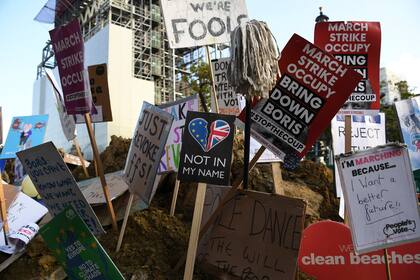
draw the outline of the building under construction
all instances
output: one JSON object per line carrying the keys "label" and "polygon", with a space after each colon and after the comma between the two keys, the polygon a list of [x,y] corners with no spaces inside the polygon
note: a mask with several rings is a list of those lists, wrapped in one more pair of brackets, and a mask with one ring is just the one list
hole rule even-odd
{"label": "building under construction", "polygon": [[[107,147],[111,134],[131,138],[142,101],[159,104],[174,100],[179,96],[190,95],[188,85],[182,77],[190,75],[189,70],[191,65],[203,59],[205,53],[203,48],[170,50],[165,30],[164,22],[160,7],[159,0],[49,0],[37,16],[35,20],[53,23],[57,26],[65,24],[75,18],[79,19],[85,41],[85,64],[90,65],[107,62],[111,104],[114,118],[114,122],[96,124],[95,131],[101,149]],[[50,113],[50,121],[46,140],[54,134],[54,141],[58,147],[68,147],[68,142],[55,139],[58,132],[59,122],[54,120],[56,113],[48,111],[54,96],[46,91],[52,91],[43,74],[43,68],[55,68],[54,56],[51,45],[48,41],[42,52],[42,60],[38,67],[37,74],[37,79],[34,86],[34,101],[33,114]],[[79,133],[82,146],[88,147],[88,142],[83,143],[85,128],[80,126]],[[216,47],[211,47],[212,56],[221,55],[222,51],[216,53]]]}

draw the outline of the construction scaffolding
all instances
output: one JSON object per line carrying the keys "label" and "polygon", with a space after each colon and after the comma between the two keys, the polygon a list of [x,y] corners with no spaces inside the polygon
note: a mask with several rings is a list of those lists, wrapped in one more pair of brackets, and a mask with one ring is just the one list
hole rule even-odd
{"label": "construction scaffolding", "polygon": [[[104,27],[110,23],[132,30],[133,34],[132,55],[132,76],[138,78],[155,82],[155,103],[159,104],[171,101],[191,93],[187,83],[181,78],[186,75],[190,75],[190,66],[201,60],[205,60],[205,52],[203,48],[183,49],[172,50],[167,39],[163,18],[158,0],[64,0],[56,2],[61,5],[60,13],[55,14],[55,25],[58,26],[66,23],[75,18],[79,19],[84,37],[86,41]],[[38,67],[38,76],[42,75],[42,68],[56,66],[51,61],[53,57],[51,45],[48,41],[44,49],[41,63]],[[215,47],[211,47],[212,58],[216,58],[217,52]]]}

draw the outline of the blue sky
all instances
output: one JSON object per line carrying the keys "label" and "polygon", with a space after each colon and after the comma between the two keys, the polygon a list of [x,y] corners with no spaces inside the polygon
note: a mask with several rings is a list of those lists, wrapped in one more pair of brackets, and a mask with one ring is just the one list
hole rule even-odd
{"label": "blue sky", "polygon": [[[325,14],[329,16],[331,20],[357,20],[380,21],[382,30],[381,66],[388,68],[408,81],[409,85],[417,87],[416,92],[420,93],[420,44],[419,32],[420,28],[420,0],[403,0],[399,1],[387,0],[355,0],[349,1],[332,0],[328,1],[308,0],[283,1],[278,0],[247,0],[248,13],[251,18],[266,21],[276,38],[281,50],[294,32],[313,42],[314,19],[318,14],[318,7],[323,5]],[[32,91],[33,83],[36,77],[36,67],[40,62],[42,49],[49,37],[48,32],[51,26],[33,21],[35,15],[47,0],[0,0],[0,36],[1,40],[0,49],[0,104],[3,108],[3,137],[9,128],[12,116],[25,115],[30,115],[32,110]]]}

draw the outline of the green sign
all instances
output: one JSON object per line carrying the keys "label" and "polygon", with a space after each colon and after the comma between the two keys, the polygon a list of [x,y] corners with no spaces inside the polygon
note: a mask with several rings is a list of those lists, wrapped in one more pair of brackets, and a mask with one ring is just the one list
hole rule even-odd
{"label": "green sign", "polygon": [[70,279],[97,280],[101,279],[119,280],[124,278],[98,241],[89,230],[84,222],[77,214],[74,209],[70,206],[53,218],[48,224],[41,228],[40,233],[47,245],[61,264]]}

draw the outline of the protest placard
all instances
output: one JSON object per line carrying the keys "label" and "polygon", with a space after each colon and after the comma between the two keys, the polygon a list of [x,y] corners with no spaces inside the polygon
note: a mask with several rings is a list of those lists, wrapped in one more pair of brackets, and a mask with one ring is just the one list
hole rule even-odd
{"label": "protest placard", "polygon": [[420,97],[412,97],[414,98],[399,101],[394,103],[397,113],[402,136],[404,142],[407,146],[408,151],[412,168],[414,174],[414,178],[416,182],[417,192],[420,193],[420,107],[419,109],[420,101]]}
{"label": "protest placard", "polygon": [[363,79],[359,82],[348,99],[340,110],[341,114],[357,114],[361,115],[366,114],[378,114],[380,106],[380,59],[381,37],[380,22],[349,21],[345,22],[343,21],[328,21],[315,23],[315,44],[326,52],[331,53],[334,57],[362,75]]}
{"label": "protest placard", "polygon": [[[230,84],[227,77],[227,72],[230,58],[221,58],[216,60],[212,60],[211,66],[212,66],[214,75],[213,79],[215,86],[220,114],[233,115],[239,115],[242,109],[245,105],[245,98],[240,94],[235,92],[234,88]],[[213,97],[211,100],[211,107],[213,112],[217,112],[216,111],[215,101]]]}
{"label": "protest placard", "polygon": [[16,152],[20,151],[42,144],[45,135],[47,122],[48,122],[48,115],[34,115],[32,116],[13,117],[12,121],[4,147],[0,155],[0,159],[5,159],[16,158]]}
{"label": "protest placard", "polygon": [[65,25],[59,26],[49,32],[54,53],[57,62],[64,99],[64,101],[68,114],[73,115],[78,114],[82,114],[91,112],[92,104],[92,100],[88,83],[88,77],[87,72],[84,68],[84,44],[79,22],[77,18]]}
{"label": "protest placard", "polygon": [[[333,276],[334,279],[347,280],[359,279],[380,280],[387,279],[386,275],[384,254],[382,250],[376,251],[366,254],[359,255],[354,252],[350,230],[346,224],[330,221],[322,221],[310,225],[303,232],[299,255],[299,269],[305,273],[319,280],[329,280]],[[388,257],[391,269],[392,279],[416,279],[420,272],[420,242],[402,245],[388,249]]]}
{"label": "protest placard", "polygon": [[394,144],[383,146],[378,146],[374,148],[352,154],[342,155],[336,158],[336,162],[343,188],[345,202],[348,209],[354,247],[356,253],[363,253],[420,240],[420,231],[418,227],[420,220],[419,212],[412,173],[407,151],[404,147]]}
{"label": "protest placard", "polygon": [[247,19],[247,12],[245,0],[231,0],[210,2],[187,0],[163,0],[160,2],[164,18],[169,42],[171,49],[201,46],[215,44],[225,43],[230,41],[230,34],[236,26]]}
{"label": "protest placard", "polygon": [[[16,197],[16,198],[10,206],[8,210],[7,216],[7,220],[9,224],[9,233],[12,234],[17,232],[23,227],[31,223],[35,223],[43,217],[48,212],[47,208],[40,203],[21,192],[19,192]],[[0,251],[7,252],[5,253],[11,254],[15,252],[15,247],[10,244],[6,245],[4,237],[4,233],[1,229],[0,234]]]}
{"label": "protest placard", "polygon": [[276,195],[247,191],[243,192],[238,191],[236,195],[225,204],[220,215],[214,224],[208,239],[202,245],[204,249],[199,257],[206,263],[211,265],[220,271],[244,279],[293,279],[296,271],[298,253],[304,225],[305,209],[306,203],[302,200]]}
{"label": "protest placard", "polygon": [[67,275],[71,279],[78,279],[82,280],[91,279],[124,280],[124,278],[113,262],[96,238],[92,234],[78,214],[70,205],[56,216],[46,225],[40,229],[40,233],[45,242],[58,261],[63,267]]}
{"label": "protest placard", "polygon": [[57,215],[69,205],[72,205],[80,216],[85,222],[93,234],[102,234],[104,231],[92,209],[80,190],[74,178],[52,142],[48,142],[39,146],[17,153],[17,154],[30,178],[49,210],[53,216]]}
{"label": "protest placard", "polygon": [[295,33],[282,51],[279,63],[279,68],[282,75],[271,92],[269,98],[259,101],[252,111],[252,136],[282,159],[287,155],[288,159],[299,160],[310,150],[312,146],[345,101],[361,78],[361,75],[348,68],[342,63]]}
{"label": "protest placard", "polygon": [[177,172],[179,166],[181,146],[182,146],[182,135],[185,123],[186,116],[188,111],[198,111],[199,107],[197,94],[189,97],[185,98],[169,103],[164,104],[158,107],[171,115],[175,118],[174,119],[165,147],[161,160],[159,168],[159,173],[168,172],[172,171]]}
{"label": "protest placard", "polygon": [[75,121],[73,116],[68,115],[65,105],[62,98],[62,92],[61,88],[55,79],[53,72],[49,69],[45,67],[45,73],[53,88],[53,92],[55,96],[56,101],[56,105],[60,120],[62,130],[67,140],[70,141],[76,138],[76,128]]}
{"label": "protest placard", "polygon": [[[110,122],[113,120],[112,116],[112,112],[109,93],[107,71],[107,64],[100,64],[96,65],[92,65],[88,67],[89,80],[90,86],[90,90],[92,97],[93,103],[96,109],[91,111],[92,123]],[[85,123],[84,115],[81,114],[76,115],[76,123]]]}
{"label": "protest placard", "polygon": [[182,142],[180,166],[178,172],[178,180],[188,182],[198,182],[217,185],[229,185],[232,150],[235,128],[234,124],[235,116],[210,113],[194,112],[188,112],[183,135]]}
{"label": "protest placard", "polygon": [[[352,151],[359,151],[386,144],[385,117],[385,113],[380,113],[377,115],[353,115],[351,121],[351,127],[352,131],[351,140],[351,147]],[[336,115],[331,122],[331,130],[334,155],[338,155],[345,152],[345,117],[342,115]],[[337,169],[335,167],[335,179],[336,193],[337,197],[342,197],[342,191],[341,184]]]}
{"label": "protest placard", "polygon": [[150,204],[152,198],[153,188],[159,165],[172,124],[174,116],[144,101],[129,150],[123,175],[123,179],[127,182],[130,192],[139,196],[145,203]]}
{"label": "protest placard", "polygon": [[3,144],[3,121],[2,112],[2,108],[0,105],[0,145]]}

